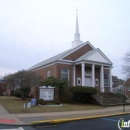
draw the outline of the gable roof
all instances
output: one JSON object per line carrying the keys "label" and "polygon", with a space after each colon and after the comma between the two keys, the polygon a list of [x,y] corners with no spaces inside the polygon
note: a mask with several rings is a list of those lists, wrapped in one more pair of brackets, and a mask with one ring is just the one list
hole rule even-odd
{"label": "gable roof", "polygon": [[[74,61],[77,62],[85,60],[91,61],[95,61],[103,63],[112,64],[112,63],[102,51],[98,48],[97,49],[89,51],[89,52],[83,55],[76,60]],[[97,57],[98,55],[98,59]]]}
{"label": "gable roof", "polygon": [[129,78],[124,82],[123,86],[130,86],[130,78]]}
{"label": "gable roof", "polygon": [[47,65],[51,63],[53,63],[60,59],[63,59],[61,58],[69,54],[70,54],[79,49],[87,44],[88,44],[94,49],[95,49],[93,45],[89,42],[88,41],[76,47],[63,52],[50,58],[43,61],[29,68],[28,70],[33,70],[43,66]]}

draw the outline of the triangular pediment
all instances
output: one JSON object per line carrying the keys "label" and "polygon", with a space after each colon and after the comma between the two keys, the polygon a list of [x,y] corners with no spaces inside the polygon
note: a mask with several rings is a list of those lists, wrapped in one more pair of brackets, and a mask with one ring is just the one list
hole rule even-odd
{"label": "triangular pediment", "polygon": [[111,63],[109,59],[98,49],[98,50],[91,54],[85,57],[84,60],[95,61],[97,62],[108,63],[110,64]]}

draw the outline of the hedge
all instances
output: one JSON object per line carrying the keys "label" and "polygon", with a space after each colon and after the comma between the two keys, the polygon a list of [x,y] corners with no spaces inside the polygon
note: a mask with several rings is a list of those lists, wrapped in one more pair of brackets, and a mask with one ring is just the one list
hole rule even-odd
{"label": "hedge", "polygon": [[82,87],[76,86],[72,86],[74,87],[70,87],[69,91],[75,93],[81,93],[92,94],[90,95],[97,93],[97,89],[96,88],[83,86]]}

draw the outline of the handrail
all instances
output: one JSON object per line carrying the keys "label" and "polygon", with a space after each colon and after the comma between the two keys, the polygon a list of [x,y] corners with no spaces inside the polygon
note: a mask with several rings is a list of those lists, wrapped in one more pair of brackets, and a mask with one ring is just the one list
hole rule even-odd
{"label": "handrail", "polygon": [[95,97],[96,100],[102,105],[103,105],[103,97],[99,96],[101,95],[95,94],[91,96]]}
{"label": "handrail", "polygon": [[25,94],[23,94],[22,98],[24,98],[26,94],[26,97],[29,92],[29,89],[28,92],[27,90]]}
{"label": "handrail", "polygon": [[123,100],[127,100],[127,96],[120,91],[118,90],[114,91],[113,90],[113,94],[117,95],[119,97]]}

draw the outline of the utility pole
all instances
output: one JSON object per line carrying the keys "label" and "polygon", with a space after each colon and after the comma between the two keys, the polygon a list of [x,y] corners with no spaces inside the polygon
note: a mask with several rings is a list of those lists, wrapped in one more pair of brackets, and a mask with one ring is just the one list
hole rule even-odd
{"label": "utility pole", "polygon": [[124,93],[123,98],[123,112],[125,112],[125,93],[126,89],[124,85],[123,90],[123,95]]}

